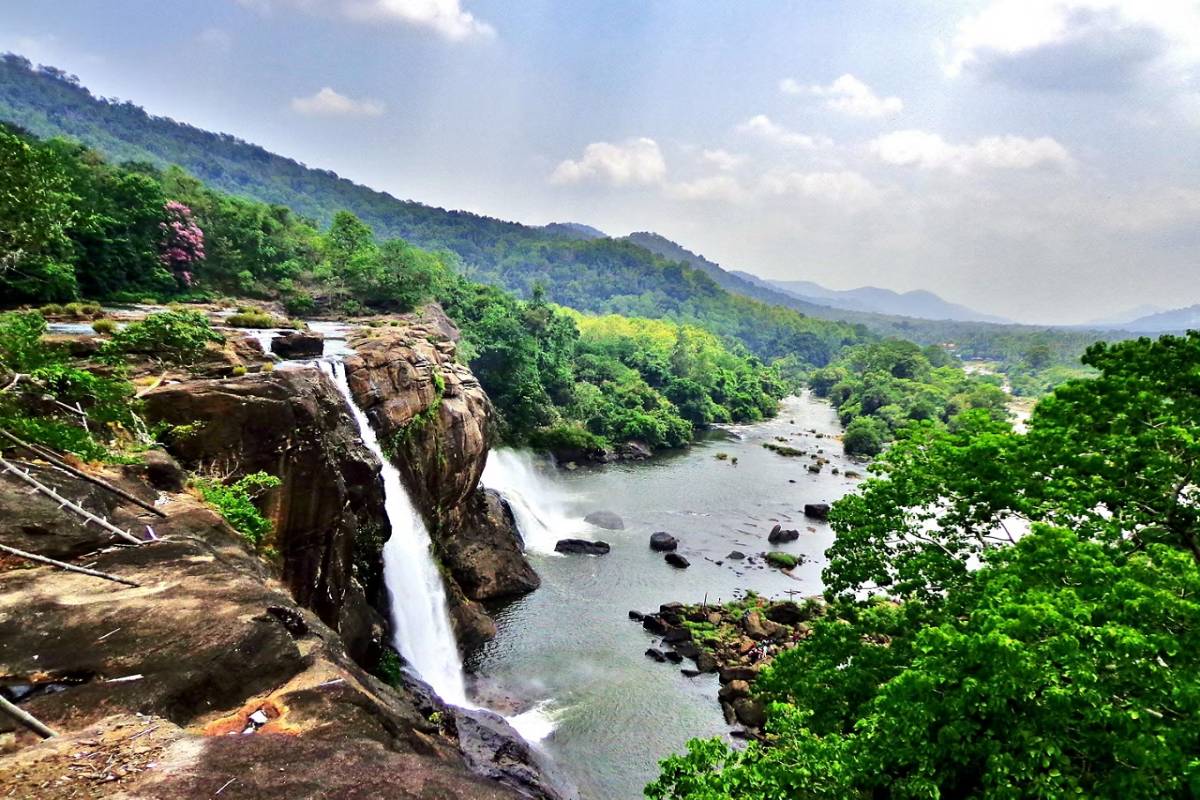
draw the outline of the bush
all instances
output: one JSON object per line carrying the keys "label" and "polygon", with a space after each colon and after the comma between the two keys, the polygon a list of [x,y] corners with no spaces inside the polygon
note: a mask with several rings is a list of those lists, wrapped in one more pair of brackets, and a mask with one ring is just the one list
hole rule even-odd
{"label": "bush", "polygon": [[102,315],[103,311],[100,305],[96,303],[90,303],[72,302],[63,307],[65,313],[78,319],[94,319]]}
{"label": "bush", "polygon": [[260,310],[239,313],[229,316],[225,323],[231,327],[256,329],[297,327],[296,325],[288,320],[276,317]]}
{"label": "bush", "polygon": [[315,302],[311,295],[306,292],[301,291],[288,298],[285,303],[285,308],[290,315],[299,316],[304,316],[312,313],[315,309]]}
{"label": "bush", "polygon": [[870,417],[857,417],[850,422],[843,437],[843,445],[845,453],[849,455],[855,455],[874,456],[881,452],[885,441],[888,436],[888,429],[886,423],[878,419]]}
{"label": "bush", "polygon": [[530,434],[529,441],[530,446],[536,449],[555,452],[579,450],[584,451],[605,450],[609,444],[607,440],[577,425],[564,424],[537,430]]}
{"label": "bush", "polygon": [[765,554],[764,558],[771,565],[782,569],[789,570],[795,567],[799,564],[799,560],[795,555],[777,551],[773,551]]}
{"label": "bush", "polygon": [[98,334],[105,335],[110,335],[114,333],[118,330],[118,325],[113,319],[103,318],[95,321],[92,326],[93,331]]}
{"label": "bush", "polygon": [[265,491],[282,485],[279,478],[260,471],[245,476],[234,483],[227,485],[217,480],[209,478],[194,479],[193,483],[205,501],[214,506],[232,527],[256,548],[272,531],[272,526],[255,505],[253,501]]}
{"label": "bush", "polygon": [[52,303],[41,306],[38,310],[43,317],[59,317],[65,315],[66,311],[62,305]]}
{"label": "bush", "polygon": [[153,314],[141,321],[131,323],[113,335],[106,345],[106,354],[112,358],[130,354],[152,355],[164,363],[190,364],[200,357],[209,342],[220,343],[224,341],[224,337],[213,329],[204,313],[190,310],[178,310]]}

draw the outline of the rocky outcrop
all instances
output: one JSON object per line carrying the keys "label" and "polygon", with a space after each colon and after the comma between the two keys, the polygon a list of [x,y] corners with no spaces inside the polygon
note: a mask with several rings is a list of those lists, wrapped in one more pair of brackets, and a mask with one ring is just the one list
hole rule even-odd
{"label": "rocky outcrop", "polygon": [[387,610],[380,553],[390,531],[383,505],[383,491],[377,459],[362,444],[339,391],[319,369],[312,367],[277,371],[223,380],[203,380],[162,386],[144,396],[148,418],[176,426],[168,435],[170,451],[189,469],[231,478],[264,470],[283,482],[262,500],[263,509],[274,525],[274,536],[263,544],[278,551],[283,580],[298,603],[315,611],[321,620],[341,634],[353,656],[366,663],[376,654],[384,632],[383,618],[375,609]]}
{"label": "rocky outcrop", "polygon": [[[362,670],[345,652],[338,636],[313,613],[298,606],[223,520],[188,494],[166,494],[162,520],[58,472],[42,469],[36,475],[130,530],[152,525],[159,540],[136,548],[109,548],[104,536],[66,516],[55,503],[10,480],[0,478],[0,539],[15,546],[93,566],[138,584],[129,587],[70,572],[0,558],[0,688],[60,735],[42,742],[0,715],[0,796],[53,800],[83,797],[148,798],[218,796],[222,799],[362,797],[428,798],[464,797],[500,800],[561,797],[542,777],[535,754],[497,717],[464,721],[415,683],[390,686]],[[113,470],[104,476],[140,497],[156,498],[157,489]]]}
{"label": "rocky outcrop", "polygon": [[494,425],[491,402],[469,369],[455,361],[457,331],[436,305],[398,327],[365,328],[349,341],[357,353],[345,360],[350,390],[378,433],[384,450],[400,470],[411,498],[426,520],[437,555],[448,576],[447,593],[459,642],[466,645],[494,635],[494,625],[477,601],[517,595],[531,590],[539,584],[523,555],[521,542],[510,514],[498,497],[486,495],[479,486]]}
{"label": "rocky outcrop", "polygon": [[271,340],[271,351],[280,358],[287,359],[319,358],[323,354],[324,344],[324,336],[318,333],[303,331],[283,332]]}

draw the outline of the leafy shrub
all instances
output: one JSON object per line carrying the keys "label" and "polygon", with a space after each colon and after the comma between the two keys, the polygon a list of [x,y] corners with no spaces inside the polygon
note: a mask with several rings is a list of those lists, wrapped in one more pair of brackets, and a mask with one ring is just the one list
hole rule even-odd
{"label": "leafy shrub", "polygon": [[795,556],[788,553],[777,551],[772,551],[765,554],[764,558],[770,565],[785,569],[791,569],[798,565],[799,559]]}
{"label": "leafy shrub", "polygon": [[264,492],[282,485],[279,478],[260,471],[245,476],[232,484],[225,484],[212,478],[198,478],[192,482],[205,501],[214,506],[232,527],[256,548],[272,531],[272,526],[255,505],[254,500]]}
{"label": "leafy shrub", "polygon": [[92,326],[93,331],[98,334],[105,335],[110,335],[114,333],[118,330],[118,326],[115,320],[103,318],[95,321]]}
{"label": "leafy shrub", "polygon": [[66,311],[62,305],[54,303],[42,305],[38,310],[43,317],[59,317],[65,315]]}
{"label": "leafy shrub", "polygon": [[226,322],[230,327],[256,329],[297,327],[288,320],[274,316],[262,311],[256,310],[234,314],[228,317]]}
{"label": "leafy shrub", "polygon": [[64,313],[78,319],[94,319],[103,314],[103,310],[99,304],[94,303],[71,302],[64,306]]}
{"label": "leafy shrub", "polygon": [[870,417],[856,417],[849,424],[843,437],[843,445],[845,453],[852,455],[874,456],[881,452],[888,433],[887,424],[878,419]]}
{"label": "leafy shrub", "polygon": [[141,321],[131,323],[113,335],[105,347],[106,354],[113,358],[128,354],[151,355],[163,362],[186,365],[193,363],[202,355],[208,343],[219,343],[224,341],[224,337],[213,329],[207,317],[201,312],[190,310],[179,310],[153,314]]}
{"label": "leafy shrub", "polygon": [[608,445],[608,441],[578,425],[568,424],[562,424],[534,431],[529,438],[530,447],[554,452],[561,451],[589,451],[604,450]]}

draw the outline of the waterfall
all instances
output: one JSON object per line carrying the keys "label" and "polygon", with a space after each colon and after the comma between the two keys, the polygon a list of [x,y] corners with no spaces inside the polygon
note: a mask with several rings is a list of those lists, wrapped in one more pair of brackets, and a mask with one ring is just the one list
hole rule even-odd
{"label": "waterfall", "polygon": [[350,392],[343,362],[323,362],[350,408],[364,443],[380,460],[385,494],[385,509],[392,531],[383,551],[385,581],[389,595],[394,634],[393,645],[411,667],[445,702],[463,707],[474,708],[467,700],[462,664],[450,621],[442,578],[431,552],[431,540],[422,518],[412,503],[397,470],[381,450],[376,433]]}
{"label": "waterfall", "polygon": [[527,550],[553,554],[556,541],[571,536],[587,535],[590,528],[581,518],[573,516],[568,512],[569,497],[561,487],[540,471],[529,453],[505,448],[490,451],[481,481],[483,485],[498,492],[508,502]]}

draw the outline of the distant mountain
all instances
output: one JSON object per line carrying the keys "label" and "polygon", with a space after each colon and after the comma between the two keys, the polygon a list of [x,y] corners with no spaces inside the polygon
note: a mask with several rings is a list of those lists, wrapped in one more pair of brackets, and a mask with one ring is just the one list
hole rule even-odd
{"label": "distant mountain", "polygon": [[1121,330],[1143,333],[1158,333],[1196,329],[1200,329],[1200,303],[1187,307],[1146,315],[1117,326]]}
{"label": "distant mountain", "polygon": [[1143,304],[1109,316],[1098,318],[1087,321],[1082,325],[1096,327],[1122,327],[1142,318],[1170,311],[1172,309],[1150,304]]}
{"label": "distant mountain", "polygon": [[903,293],[875,287],[863,287],[851,290],[832,290],[810,281],[764,281],[772,286],[806,300],[818,302],[838,308],[926,319],[1011,324],[1011,320],[977,311],[968,307],[947,301],[929,291],[915,290]]}
{"label": "distant mountain", "polygon": [[594,227],[582,223],[568,222],[563,223],[555,222],[545,225],[542,229],[548,232],[573,238],[596,239],[608,238],[607,234]]}

